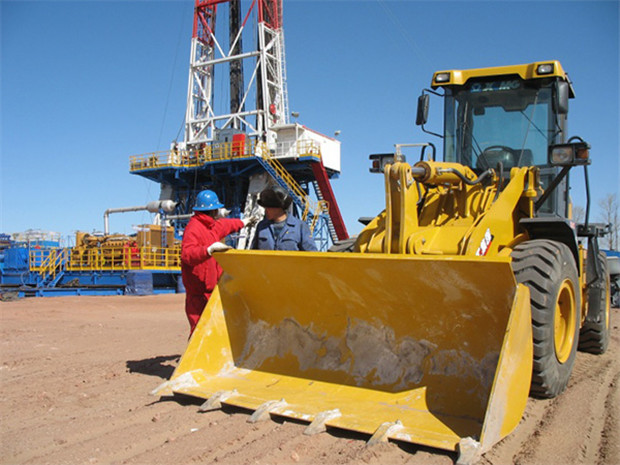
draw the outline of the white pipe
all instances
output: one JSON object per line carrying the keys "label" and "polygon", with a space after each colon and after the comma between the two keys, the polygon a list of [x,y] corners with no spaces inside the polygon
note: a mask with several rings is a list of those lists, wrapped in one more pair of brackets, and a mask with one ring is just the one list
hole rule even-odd
{"label": "white pipe", "polygon": [[160,209],[167,213],[173,212],[175,207],[176,207],[176,203],[171,200],[160,200],[158,201],[152,201],[147,204],[146,207],[147,210],[152,213],[159,213]]}
{"label": "white pipe", "polygon": [[109,234],[109,214],[114,213],[120,213],[146,210],[152,213],[160,212],[160,209],[166,212],[172,212],[177,204],[171,200],[161,200],[159,201],[153,201],[148,203],[147,205],[141,206],[114,208],[107,209],[104,213],[104,234],[107,235]]}
{"label": "white pipe", "polygon": [[166,220],[186,219],[193,217],[193,213],[191,213],[189,214],[170,215],[168,215],[166,216]]}

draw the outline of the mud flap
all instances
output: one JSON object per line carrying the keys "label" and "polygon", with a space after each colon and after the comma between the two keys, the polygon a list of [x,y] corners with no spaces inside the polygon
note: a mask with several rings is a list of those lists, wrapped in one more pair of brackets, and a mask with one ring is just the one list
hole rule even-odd
{"label": "mud flap", "polygon": [[516,284],[508,258],[421,257],[375,254],[230,251],[215,256],[225,271],[167,388],[172,391],[207,399],[215,396],[214,405],[228,404],[320,424],[321,429],[335,427],[374,435],[385,424],[399,424],[384,434],[388,438],[456,451],[462,438],[473,438],[483,451],[512,431],[521,419],[529,391],[532,360],[531,322],[528,288]]}

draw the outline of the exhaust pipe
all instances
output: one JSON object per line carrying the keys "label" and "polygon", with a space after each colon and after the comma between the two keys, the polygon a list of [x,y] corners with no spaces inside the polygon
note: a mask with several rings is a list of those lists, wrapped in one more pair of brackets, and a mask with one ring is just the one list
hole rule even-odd
{"label": "exhaust pipe", "polygon": [[152,213],[157,213],[161,210],[167,213],[173,212],[176,206],[176,202],[169,200],[161,200],[157,201],[152,201],[143,206],[138,206],[114,208],[107,209],[104,213],[104,234],[109,235],[109,215],[112,213],[121,213],[146,210]]}

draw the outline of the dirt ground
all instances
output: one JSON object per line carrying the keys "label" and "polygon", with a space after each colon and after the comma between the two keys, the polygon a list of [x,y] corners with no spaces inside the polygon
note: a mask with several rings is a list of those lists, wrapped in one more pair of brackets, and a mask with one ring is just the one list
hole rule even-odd
{"label": "dirt ground", "polygon": [[[185,348],[188,328],[183,311],[183,295],[32,298],[0,303],[0,464],[179,464],[202,463],[237,464],[453,464],[457,455],[412,445],[392,442],[366,448],[367,436],[333,430],[310,437],[302,435],[305,425],[285,420],[248,424],[248,412],[232,409],[203,413],[198,413],[199,400],[153,397],[148,393],[169,377]],[[481,464],[620,464],[620,356],[620,311],[612,310],[612,340],[608,352],[601,357],[579,352],[573,375],[567,391],[554,400],[529,400],[523,420],[515,432],[482,457]]]}

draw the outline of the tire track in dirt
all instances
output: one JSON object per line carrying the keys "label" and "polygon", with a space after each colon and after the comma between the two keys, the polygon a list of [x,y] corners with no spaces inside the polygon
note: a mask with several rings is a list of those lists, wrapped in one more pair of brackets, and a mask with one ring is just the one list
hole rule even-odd
{"label": "tire track in dirt", "polygon": [[[158,338],[151,337],[162,330],[156,325],[141,332],[141,339],[135,340],[132,333],[148,319],[148,311],[139,311],[137,321],[130,325],[135,318],[120,304],[119,313],[110,315],[110,309],[93,308],[86,313],[73,304],[82,299],[60,299],[32,299],[36,304],[31,311],[13,310],[2,305],[3,316],[2,340],[11,343],[1,355],[2,366],[15,367],[2,380],[0,397],[2,401],[1,457],[9,463],[54,463],[54,458],[66,456],[69,449],[74,463],[83,463],[94,455],[104,455],[107,449],[101,440],[121,423],[128,423],[135,431],[120,440],[124,441],[140,429],[140,423],[149,423],[150,417],[133,414],[140,405],[141,398],[148,399],[143,406],[156,400],[147,396],[153,385],[153,377],[129,373],[129,362],[146,358],[142,354],[162,353]],[[43,312],[44,307],[59,305],[63,307],[62,312]],[[27,315],[29,331],[15,331]],[[92,449],[99,452],[81,452],[82,444],[94,444]],[[167,404],[169,411],[178,410],[178,405]],[[100,304],[109,299],[88,299]],[[35,344],[23,335],[36,337]],[[167,329],[174,338],[174,327]],[[80,322],[90,320],[96,323],[84,324]],[[98,320],[109,320],[105,325]],[[28,302],[16,302],[22,306]],[[178,340],[182,344],[182,335]]]}
{"label": "tire track in dirt", "polygon": [[[587,404],[591,411],[587,425],[584,431],[583,442],[579,450],[581,459],[583,463],[599,463],[600,459],[600,448],[601,444],[600,440],[605,430],[606,425],[610,420],[610,412],[607,407],[609,398],[612,393],[611,391],[599,390],[584,403],[584,399],[577,399],[573,394],[574,401]],[[613,385],[613,380],[618,378],[619,374],[618,370],[615,371],[611,360],[605,364],[605,373],[589,379],[589,383],[596,383],[605,386]]]}
{"label": "tire track in dirt", "polygon": [[[91,458],[94,451],[102,451],[106,443],[113,444],[121,444],[131,437],[139,437],[136,432],[150,429],[150,425],[154,419],[158,420],[162,417],[179,411],[179,404],[168,403],[155,409],[149,404],[136,407],[116,407],[103,413],[95,406],[85,409],[78,414],[69,412],[54,418],[47,417],[35,427],[21,428],[11,432],[5,439],[19,442],[20,437],[32,437],[28,447],[13,456],[11,461],[17,463],[56,463],[57,454],[61,457],[65,453],[66,445],[70,443],[73,454],[83,463]],[[191,415],[185,415],[184,423],[191,424]],[[171,434],[167,428],[162,427],[167,437]]]}
{"label": "tire track in dirt", "polygon": [[[12,379],[2,385],[9,389],[20,389],[35,401],[30,403],[28,408],[19,408],[14,402],[12,406],[12,417],[21,427],[14,432],[18,435],[39,425],[42,418],[46,418],[46,426],[52,429],[56,426],[53,421],[55,416],[78,405],[87,419],[94,413],[98,416],[102,416],[106,411],[113,412],[119,409],[132,406],[131,399],[124,396],[126,389],[116,383],[124,378],[129,381],[130,376],[127,372],[125,360],[116,362],[91,366],[89,370],[77,364],[64,370],[63,374],[53,372],[49,369],[41,370],[25,375],[17,381]],[[45,391],[40,388],[41,380],[45,380]],[[78,355],[82,358],[88,358],[89,353]],[[63,417],[56,421],[62,422],[67,421],[67,417]],[[149,389],[145,387],[145,394]]]}
{"label": "tire track in dirt", "polygon": [[605,404],[606,414],[604,422],[604,427],[601,433],[601,439],[599,445],[598,459],[596,463],[598,465],[613,463],[620,463],[620,444],[611,437],[609,431],[617,431],[620,426],[620,422],[618,416],[618,407],[620,404],[620,373],[617,373],[609,385],[609,389]]}
{"label": "tire track in dirt", "polygon": [[240,450],[264,440],[275,427],[269,422],[251,425],[246,422],[247,415],[239,414],[231,414],[221,411],[198,413],[198,405],[193,405],[191,414],[198,422],[191,430],[185,427],[176,435],[156,448],[146,447],[139,453],[123,458],[124,463],[151,463],[160,454],[174,459],[177,450],[184,450],[185,455],[189,452],[191,462],[209,463],[222,462],[226,457],[234,455],[236,451]]}
{"label": "tire track in dirt", "polygon": [[[553,399],[542,400],[530,398],[523,419],[517,429],[484,456],[482,463],[512,463],[522,465],[528,464],[619,463],[620,458],[615,444],[605,439],[609,433],[611,425],[617,425],[617,408],[609,408],[613,403],[613,399],[618,397],[617,380],[620,369],[618,342],[618,326],[614,325],[612,332],[613,338],[607,353],[602,355],[579,353],[568,387],[562,394]],[[601,450],[608,450],[615,461],[600,461]]]}
{"label": "tire track in dirt", "polygon": [[[226,443],[226,447],[220,448],[207,455],[198,457],[204,463],[239,463],[248,462],[253,463],[267,458],[271,459],[278,451],[282,451],[294,438],[299,436],[303,430],[301,425],[287,422],[282,423],[274,422],[269,420],[256,424],[247,423],[248,414],[243,414],[244,418],[239,418],[238,422],[242,424],[235,433],[235,437]],[[274,444],[266,450],[260,446],[268,441]]]}

